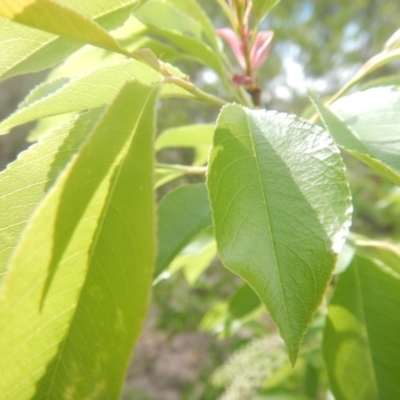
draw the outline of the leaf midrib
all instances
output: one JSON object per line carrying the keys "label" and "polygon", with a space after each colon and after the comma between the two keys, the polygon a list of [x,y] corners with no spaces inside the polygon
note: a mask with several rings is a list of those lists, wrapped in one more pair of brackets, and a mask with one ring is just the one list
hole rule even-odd
{"label": "leaf midrib", "polygon": [[[275,247],[275,242],[270,221],[270,213],[268,207],[267,198],[264,187],[260,166],[259,157],[255,145],[254,138],[252,134],[251,126],[249,116],[245,112],[245,116],[250,138],[255,159],[257,166],[257,174],[259,179],[260,187],[263,199],[267,221],[268,230],[270,235],[273,249],[273,256],[275,263],[275,269],[278,277],[280,293],[283,301],[282,300],[286,322],[290,332],[291,330],[285,299],[283,288],[281,275],[279,269]],[[293,351],[292,336],[290,333],[288,337],[289,344],[289,348]]]}

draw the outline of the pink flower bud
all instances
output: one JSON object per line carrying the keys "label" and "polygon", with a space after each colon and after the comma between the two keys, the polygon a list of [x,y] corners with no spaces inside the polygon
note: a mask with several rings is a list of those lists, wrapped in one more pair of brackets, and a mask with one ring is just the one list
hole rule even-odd
{"label": "pink flower bud", "polygon": [[242,44],[239,38],[235,32],[230,28],[223,28],[216,31],[219,36],[228,44],[235,56],[238,61],[240,66],[244,71],[246,68],[246,63],[245,58],[243,52]]}
{"label": "pink flower bud", "polygon": [[268,57],[274,33],[273,31],[262,31],[258,33],[253,46],[250,53],[250,57],[253,71],[259,69],[264,63]]}

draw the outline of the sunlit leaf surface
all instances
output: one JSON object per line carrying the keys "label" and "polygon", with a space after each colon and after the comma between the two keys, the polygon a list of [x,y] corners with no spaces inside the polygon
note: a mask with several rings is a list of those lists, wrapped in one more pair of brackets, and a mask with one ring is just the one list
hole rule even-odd
{"label": "sunlit leaf surface", "polygon": [[32,146],[26,151],[20,154],[17,160],[9,165],[7,169],[0,173],[0,186],[1,190],[0,199],[0,279],[6,268],[7,263],[29,218],[46,193],[80,146],[85,140],[101,116],[102,109],[95,109],[71,120],[60,127],[54,129],[52,133],[37,144]]}
{"label": "sunlit leaf surface", "polygon": [[[4,133],[15,126],[49,116],[95,108],[109,103],[124,84],[128,81],[134,79],[145,84],[151,84],[161,80],[162,75],[140,62],[133,60],[122,60],[111,64],[95,68],[73,78],[60,78],[45,83],[38,86],[28,95],[24,101],[14,113],[0,124],[0,133]],[[161,96],[173,96],[194,97],[187,92],[174,84],[167,83],[162,86]],[[175,73],[179,75],[178,69],[173,69]],[[141,100],[136,98],[136,102]]]}
{"label": "sunlit leaf surface", "polygon": [[[82,46],[83,42],[66,38],[24,26],[1,17],[0,22],[0,46],[2,50],[0,57],[0,81],[15,75],[42,70],[51,67],[55,65],[68,55]],[[73,0],[58,0],[58,3],[68,7],[72,7],[79,12],[89,16],[105,29],[113,29],[121,25],[129,15],[138,0],[120,0],[111,2],[108,0],[87,0],[78,2]]]}
{"label": "sunlit leaf surface", "polygon": [[104,113],[73,161],[64,170],[29,222],[14,254],[0,294],[0,368],[2,372],[0,391],[11,399],[99,399],[118,399],[133,346],[140,332],[147,307],[155,258],[155,210],[153,186],[153,147],[154,119],[158,88],[145,86],[134,82],[125,85]]}
{"label": "sunlit leaf surface", "polygon": [[30,27],[36,28],[47,32],[66,37],[114,51],[124,54],[128,54],[110,34],[102,27],[92,20],[90,16],[86,16],[78,12],[74,9],[66,6],[53,0],[2,0],[0,7],[0,16]]}

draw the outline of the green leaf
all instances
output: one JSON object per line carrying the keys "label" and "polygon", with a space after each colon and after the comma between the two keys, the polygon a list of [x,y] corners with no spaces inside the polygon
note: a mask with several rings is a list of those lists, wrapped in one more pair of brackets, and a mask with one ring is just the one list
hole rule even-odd
{"label": "green leaf", "polygon": [[212,225],[211,212],[208,198],[207,187],[203,184],[195,185],[184,185],[169,193],[162,199],[158,207],[158,238],[159,248],[155,274],[156,278],[170,263],[190,242],[204,230]]}
{"label": "green leaf", "polygon": [[229,315],[231,319],[240,319],[246,316],[251,313],[259,307],[261,303],[260,299],[251,287],[246,282],[236,291],[229,304],[228,311]]}
{"label": "green leaf", "polygon": [[185,174],[181,171],[175,170],[170,168],[156,167],[156,183],[155,187],[157,188],[171,181],[180,177]]}
{"label": "green leaf", "polygon": [[[82,42],[65,38],[61,38],[55,35],[35,29],[20,25],[20,26],[6,19],[0,18],[0,81],[15,75],[42,70],[54,66],[67,56],[82,46]],[[87,0],[80,2],[69,0],[60,0],[59,3],[69,7],[73,6],[77,11],[91,17],[101,26],[106,29],[113,29],[121,25],[130,14],[134,5],[138,3],[138,0],[119,0],[118,5],[108,0]]]}
{"label": "green leaf", "polygon": [[72,119],[77,113],[68,113],[66,114],[62,114],[42,119],[37,122],[34,128],[30,131],[26,141],[30,143],[38,141],[41,137],[46,135],[57,128],[64,124],[68,121]]}
{"label": "green leaf", "polygon": [[208,124],[197,124],[195,125],[189,125],[170,128],[161,132],[156,141],[156,150],[173,147],[192,147],[201,146],[210,147],[212,144],[212,140],[214,132],[214,125]]}
{"label": "green leaf", "polygon": [[213,228],[211,227],[202,232],[198,237],[187,246],[185,248],[170,264],[167,272],[174,273],[182,268],[185,277],[190,285],[194,284],[202,273],[206,270],[216,255],[216,245],[213,233]]}
{"label": "green leaf", "polygon": [[220,338],[224,338],[225,322],[226,320],[228,304],[225,302],[218,302],[213,305],[205,314],[201,320],[198,328],[202,331],[211,332],[215,334],[219,334]]}
{"label": "green leaf", "polygon": [[324,340],[323,349],[332,390],[335,398],[342,400],[395,399],[400,397],[400,370],[399,366],[400,352],[400,320],[398,316],[400,307],[400,274],[394,270],[400,265],[400,258],[398,254],[395,261],[396,265],[389,265],[378,259],[369,259],[362,256],[356,256],[351,265],[340,277],[329,307],[328,317],[324,333]]}
{"label": "green leaf", "polygon": [[188,17],[196,21],[200,24],[213,48],[216,50],[219,50],[219,44],[215,29],[211,20],[203,9],[199,4],[198,0],[166,0],[173,6]]}
{"label": "green leaf", "polygon": [[185,257],[183,267],[183,272],[186,279],[190,285],[194,285],[198,279],[203,273],[210,265],[213,260],[216,256],[217,252],[215,240],[211,240],[203,249],[199,249],[198,253],[184,255],[182,258]]}
{"label": "green leaf", "polygon": [[156,141],[156,150],[160,150],[165,148],[188,147],[194,148],[196,153],[193,165],[203,165],[207,160],[210,147],[212,144],[212,140],[214,132],[214,126],[210,124],[198,124],[196,125],[190,125],[171,128],[164,131],[159,135]]}
{"label": "green leaf", "polygon": [[[109,103],[124,84],[128,81],[134,79],[145,84],[152,84],[161,80],[163,76],[142,63],[135,60],[123,60],[91,70],[74,78],[60,78],[40,85],[33,90],[15,112],[0,124],[0,132],[5,133],[15,126],[46,117],[66,113],[74,112],[98,107]],[[193,98],[188,92],[171,83],[167,83],[162,86],[161,97],[175,96]],[[178,74],[178,70],[173,70]]]}
{"label": "green leaf", "polygon": [[0,281],[13,250],[16,246],[20,236],[31,215],[46,193],[52,186],[58,176],[86,138],[101,116],[102,109],[96,109],[76,117],[54,130],[50,135],[45,137],[37,144],[32,146],[26,151],[20,154],[17,160],[9,165],[7,169],[0,173],[0,186],[1,190],[0,199]]}
{"label": "green leaf", "polygon": [[361,256],[373,260],[375,263],[380,264],[384,263],[388,267],[392,269],[395,274],[400,274],[400,247],[387,242],[378,241],[374,241],[357,238],[355,242],[357,246],[357,253]]}
{"label": "green leaf", "polygon": [[215,227],[215,233],[220,257],[225,266],[242,277],[255,291],[267,307],[286,344],[291,362],[295,362],[303,336],[330,280],[336,257],[342,246],[350,221],[351,206],[349,189],[344,174],[344,167],[338,150],[327,133],[299,118],[284,114],[246,109],[236,105],[230,105],[223,108],[218,120],[210,160],[208,183]]}
{"label": "green leaf", "polygon": [[[190,1],[191,5],[184,7],[182,1],[176,0],[172,1],[162,0],[149,0],[136,10],[134,14],[140,21],[148,26],[154,31],[160,34],[204,64],[212,68],[220,75],[224,75],[224,68],[221,60],[219,56],[219,50],[214,41],[209,38],[209,30],[204,28],[196,10],[195,2]],[[162,24],[160,24],[159,15],[163,15]],[[181,4],[180,8],[176,7],[179,2]],[[187,11],[192,9],[190,15]]]}
{"label": "green leaf", "polygon": [[218,318],[213,319],[214,311],[211,309],[209,313],[208,312],[203,320],[207,323],[204,327],[208,330],[218,334],[218,338],[225,338],[233,335],[246,323],[253,320],[259,316],[260,312],[264,312],[261,308],[261,300],[250,286],[245,282],[239,289],[237,289],[227,304],[223,314],[221,310],[218,314]]}
{"label": "green leaf", "polygon": [[[85,45],[73,53],[60,64],[51,71],[43,82],[47,82],[54,81],[58,78],[72,77],[84,73],[89,70],[115,62],[126,60],[126,56],[121,54],[117,53],[101,48],[90,45]],[[146,33],[146,28],[136,19],[130,15],[125,24],[112,32],[113,36],[123,44],[125,48],[131,52],[152,44],[143,40],[142,34]],[[163,57],[164,61],[167,58]]]}
{"label": "green leaf", "polygon": [[367,76],[378,69],[395,60],[400,59],[400,48],[396,48],[385,50],[377,54],[367,61],[355,75],[352,79],[347,82],[334,96],[335,100],[339,98],[352,87],[360,82]]}
{"label": "green leaf", "polygon": [[279,4],[280,0],[253,0],[252,2],[252,6],[253,12],[256,17],[258,21],[262,21],[266,16],[273,8]]}
{"label": "green leaf", "polygon": [[398,75],[388,75],[390,76],[385,76],[371,80],[365,83],[360,86],[360,90],[364,91],[365,90],[382,86],[396,86],[397,91],[398,90],[400,89],[400,76]]}
{"label": "green leaf", "polygon": [[153,184],[153,145],[154,119],[158,88],[149,87],[133,82],[125,85],[108,108],[73,161],[68,165],[31,219],[15,252],[0,294],[0,366],[2,373],[0,392],[14,399],[65,398],[118,399],[133,345],[138,338],[147,308],[155,258],[155,210]]}
{"label": "green leaf", "polygon": [[309,94],[324,123],[338,145],[351,154],[396,183],[400,185],[400,140],[396,132],[400,126],[400,117],[397,111],[400,106],[400,91],[385,87],[372,89],[341,98],[331,106],[331,110],[327,109],[315,95]]}
{"label": "green leaf", "polygon": [[0,16],[4,17],[18,23],[54,34],[66,37],[123,54],[129,55],[109,33],[103,28],[91,19],[69,7],[52,0],[17,0],[2,0],[0,7]]}
{"label": "green leaf", "polygon": [[356,246],[354,242],[351,237],[347,237],[341,252],[340,253],[335,267],[334,274],[339,274],[343,272],[348,268],[351,263],[356,251]]}
{"label": "green leaf", "polygon": [[385,87],[383,88],[377,88],[353,94],[340,99],[331,106],[332,110],[349,126],[370,150],[370,155],[375,157],[390,167],[400,172],[400,141],[397,131],[400,125],[400,116],[398,112],[400,105],[400,91],[390,88]]}
{"label": "green leaf", "polygon": [[261,303],[260,299],[251,287],[245,282],[239,289],[238,288],[228,302],[218,303],[206,313],[201,322],[200,327],[203,330],[212,332],[218,335],[220,339],[232,336],[236,332],[246,323],[258,317],[260,311]]}

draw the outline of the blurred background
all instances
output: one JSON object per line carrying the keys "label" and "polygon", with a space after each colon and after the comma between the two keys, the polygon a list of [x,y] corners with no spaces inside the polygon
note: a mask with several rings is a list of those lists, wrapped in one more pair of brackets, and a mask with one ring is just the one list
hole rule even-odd
{"label": "blurred background", "polygon": [[[320,327],[323,321],[317,316],[305,341],[310,350],[306,361],[298,364],[293,371],[288,365],[281,344],[276,338],[274,328],[262,309],[257,308],[253,314],[233,327],[223,330],[219,329],[226,312],[227,302],[243,284],[220,265],[215,258],[206,271],[191,285],[180,270],[155,286],[151,309],[144,334],[135,352],[134,362],[128,377],[124,396],[125,400],[230,399],[325,399],[327,383],[322,361],[318,355]],[[275,34],[269,59],[258,75],[263,89],[262,98],[265,108],[301,115],[308,110],[307,87],[323,97],[332,94],[354,75],[364,62],[381,50],[385,42],[400,26],[400,1],[394,0],[282,0],[261,25],[263,30],[273,30]],[[344,155],[354,203],[353,230],[373,238],[400,241],[400,191],[389,182],[350,156]],[[164,100],[160,107],[159,131],[172,126],[215,121],[218,111],[216,107],[191,101]],[[12,112],[27,93],[46,76],[46,72],[14,78],[0,84],[0,119],[4,118]],[[223,97],[227,96],[213,71],[191,61],[179,59],[171,62],[190,75],[192,81],[207,90]],[[15,129],[10,135],[0,136],[0,169],[5,168],[28,144],[25,139],[31,125]],[[217,28],[228,26],[227,21],[215,0],[199,0]],[[189,150],[174,150],[160,154],[161,161],[188,164],[194,156]],[[400,62],[394,62],[370,75],[370,80],[400,72]],[[159,189],[160,197],[175,186],[188,181],[194,182],[203,179],[198,177],[179,179]],[[227,48],[228,56],[233,59]]]}

